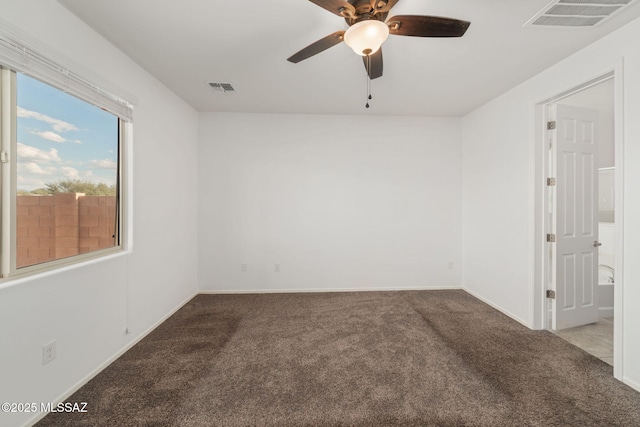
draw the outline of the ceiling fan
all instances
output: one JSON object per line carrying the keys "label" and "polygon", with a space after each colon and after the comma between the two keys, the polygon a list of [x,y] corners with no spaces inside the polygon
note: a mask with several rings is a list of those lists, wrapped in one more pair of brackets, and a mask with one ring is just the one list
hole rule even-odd
{"label": "ceiling fan", "polygon": [[460,20],[434,16],[410,15],[399,15],[386,19],[390,11],[400,0],[309,0],[313,3],[345,19],[349,27],[346,31],[337,31],[309,45],[288,58],[290,62],[297,63],[319,53],[344,41],[350,47],[359,55],[363,56],[364,65],[370,79],[381,77],[383,73],[383,63],[381,46],[389,34],[405,36],[426,37],[463,37],[471,22]]}

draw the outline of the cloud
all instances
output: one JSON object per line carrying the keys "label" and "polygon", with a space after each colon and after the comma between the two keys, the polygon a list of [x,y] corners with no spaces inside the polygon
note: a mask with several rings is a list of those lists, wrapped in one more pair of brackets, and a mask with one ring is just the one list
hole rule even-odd
{"label": "cloud", "polygon": [[62,161],[58,154],[58,152],[55,148],[51,148],[48,152],[31,146],[20,143],[17,143],[17,155],[19,159],[24,160],[36,160],[46,162],[60,162]]}
{"label": "cloud", "polygon": [[81,143],[81,141],[77,140],[69,140],[54,132],[50,131],[33,131],[32,133],[39,136],[44,139],[55,142],[61,143],[68,142]]}
{"label": "cloud", "polygon": [[89,163],[93,168],[98,169],[116,170],[117,168],[117,163],[109,159],[104,159],[102,160],[91,160]]}
{"label": "cloud", "polygon": [[77,169],[70,167],[62,167],[61,170],[63,175],[68,178],[77,179],[79,178],[79,173]]}
{"label": "cloud", "polygon": [[41,138],[49,140],[55,142],[65,142],[66,140],[65,138],[51,131],[42,131],[40,132],[32,132],[35,134],[41,137]]}
{"label": "cloud", "polygon": [[64,121],[57,119],[51,117],[34,111],[27,110],[21,107],[17,107],[17,116],[21,118],[30,118],[45,122],[51,125],[56,132],[62,133],[70,131],[78,131],[79,129],[74,125]]}
{"label": "cloud", "polygon": [[27,187],[33,189],[37,188],[41,188],[45,186],[45,182],[39,179],[31,177],[27,177],[19,175],[18,174],[17,181],[21,188],[23,187]]}
{"label": "cloud", "polygon": [[20,164],[19,166],[20,172],[25,171],[31,174],[40,175],[53,175],[56,171],[56,167],[42,167],[33,161],[28,163]]}

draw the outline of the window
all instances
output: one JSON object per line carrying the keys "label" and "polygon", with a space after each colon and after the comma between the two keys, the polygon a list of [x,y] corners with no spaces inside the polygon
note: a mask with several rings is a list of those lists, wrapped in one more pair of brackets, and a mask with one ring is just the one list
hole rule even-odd
{"label": "window", "polygon": [[0,65],[0,190],[1,194],[0,227],[0,274],[4,279],[22,274],[54,268],[61,265],[111,253],[121,249],[123,208],[122,203],[122,148],[126,121],[117,115],[35,78]]}
{"label": "window", "polygon": [[76,64],[46,46],[40,45],[28,35],[3,23],[0,27],[0,280],[113,253],[122,249],[124,206],[123,190],[126,138],[131,132],[133,97]]}
{"label": "window", "polygon": [[118,207],[117,199],[118,181],[119,121],[116,116],[37,80],[16,72],[16,144],[11,147],[16,153],[16,178],[9,190],[15,197],[10,203],[15,209],[16,239],[15,270],[43,263],[119,246]]}
{"label": "window", "polygon": [[115,115],[29,76],[3,68],[2,73],[2,179],[2,276],[6,277],[60,265],[60,264],[110,252],[120,247],[121,230],[120,173],[121,120]]}

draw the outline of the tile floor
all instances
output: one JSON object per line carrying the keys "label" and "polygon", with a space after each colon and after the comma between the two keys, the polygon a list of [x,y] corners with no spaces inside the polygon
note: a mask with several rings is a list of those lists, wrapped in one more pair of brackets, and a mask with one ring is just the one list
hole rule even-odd
{"label": "tile floor", "polygon": [[560,337],[613,366],[613,317],[601,318],[597,323],[577,327],[559,331],[552,331]]}

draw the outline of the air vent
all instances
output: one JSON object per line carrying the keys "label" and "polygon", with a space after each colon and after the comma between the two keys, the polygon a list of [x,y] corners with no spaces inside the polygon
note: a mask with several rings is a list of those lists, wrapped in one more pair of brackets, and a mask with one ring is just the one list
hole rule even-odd
{"label": "air vent", "polygon": [[527,22],[524,26],[542,26],[575,28],[592,27],[597,25],[636,0],[554,0]]}
{"label": "air vent", "polygon": [[229,83],[220,83],[208,82],[209,86],[217,91],[226,93],[227,92],[235,92],[235,90],[231,84]]}

